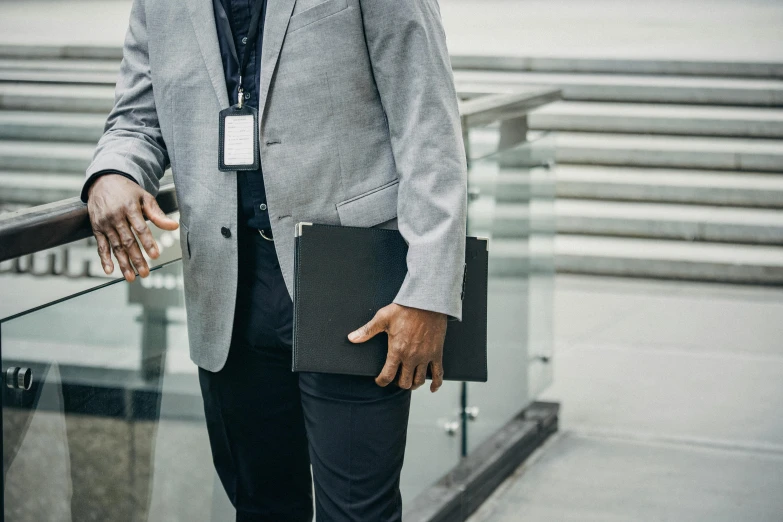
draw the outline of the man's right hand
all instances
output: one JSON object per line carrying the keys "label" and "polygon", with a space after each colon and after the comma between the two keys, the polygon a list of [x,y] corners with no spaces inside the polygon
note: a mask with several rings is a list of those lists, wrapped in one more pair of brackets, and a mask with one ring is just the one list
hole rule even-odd
{"label": "man's right hand", "polygon": [[115,174],[105,174],[96,179],[88,190],[88,211],[103,268],[106,274],[111,274],[115,268],[110,255],[113,253],[126,280],[130,282],[135,279],[134,268],[142,278],[149,274],[149,268],[137,241],[136,236],[151,259],[156,259],[161,253],[146,222],[145,217],[158,227],[165,230],[174,230],[178,228],[178,222],[168,218],[158,205],[154,197],[134,182],[121,175]]}

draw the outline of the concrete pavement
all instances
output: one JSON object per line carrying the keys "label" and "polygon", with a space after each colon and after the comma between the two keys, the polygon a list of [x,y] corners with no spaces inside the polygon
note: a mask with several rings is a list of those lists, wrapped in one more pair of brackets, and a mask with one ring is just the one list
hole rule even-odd
{"label": "concrete pavement", "polygon": [[554,385],[543,398],[562,402],[561,433],[516,472],[470,520],[474,522],[551,521],[635,521],[658,520],[683,521],[780,521],[783,505],[783,416],[783,312],[783,289],[658,281],[558,275],[555,298],[556,351]]}

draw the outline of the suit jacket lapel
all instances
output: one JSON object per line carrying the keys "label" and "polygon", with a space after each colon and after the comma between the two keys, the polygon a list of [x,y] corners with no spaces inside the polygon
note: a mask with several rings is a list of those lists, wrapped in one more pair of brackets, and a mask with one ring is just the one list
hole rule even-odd
{"label": "suit jacket lapel", "polygon": [[218,40],[213,8],[213,0],[186,0],[187,6],[201,52],[211,81],[216,93],[221,110],[230,106],[226,87],[225,78]]}
{"label": "suit jacket lapel", "polygon": [[296,0],[268,0],[264,28],[262,54],[262,62],[259,101],[259,114],[263,115],[271,82],[279,56],[292,11]]}

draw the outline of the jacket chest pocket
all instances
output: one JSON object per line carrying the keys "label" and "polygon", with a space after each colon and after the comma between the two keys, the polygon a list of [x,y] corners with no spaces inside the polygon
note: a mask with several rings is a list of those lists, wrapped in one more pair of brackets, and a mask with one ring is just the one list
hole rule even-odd
{"label": "jacket chest pocket", "polygon": [[396,179],[388,183],[352,198],[339,203],[336,206],[341,225],[365,227],[370,227],[391,220],[397,216],[397,208],[399,180]]}
{"label": "jacket chest pocket", "polygon": [[295,6],[294,11],[290,19],[287,32],[289,34],[297,30],[340,12],[348,7],[348,0],[298,0]]}

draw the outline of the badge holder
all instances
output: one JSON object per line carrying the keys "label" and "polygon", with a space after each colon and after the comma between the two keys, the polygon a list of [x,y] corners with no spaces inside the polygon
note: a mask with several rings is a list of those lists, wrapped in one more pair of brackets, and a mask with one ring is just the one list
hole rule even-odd
{"label": "badge holder", "polygon": [[244,93],[240,88],[238,103],[219,112],[219,171],[235,171],[256,170],[260,169],[258,111],[253,107],[243,104]]}

